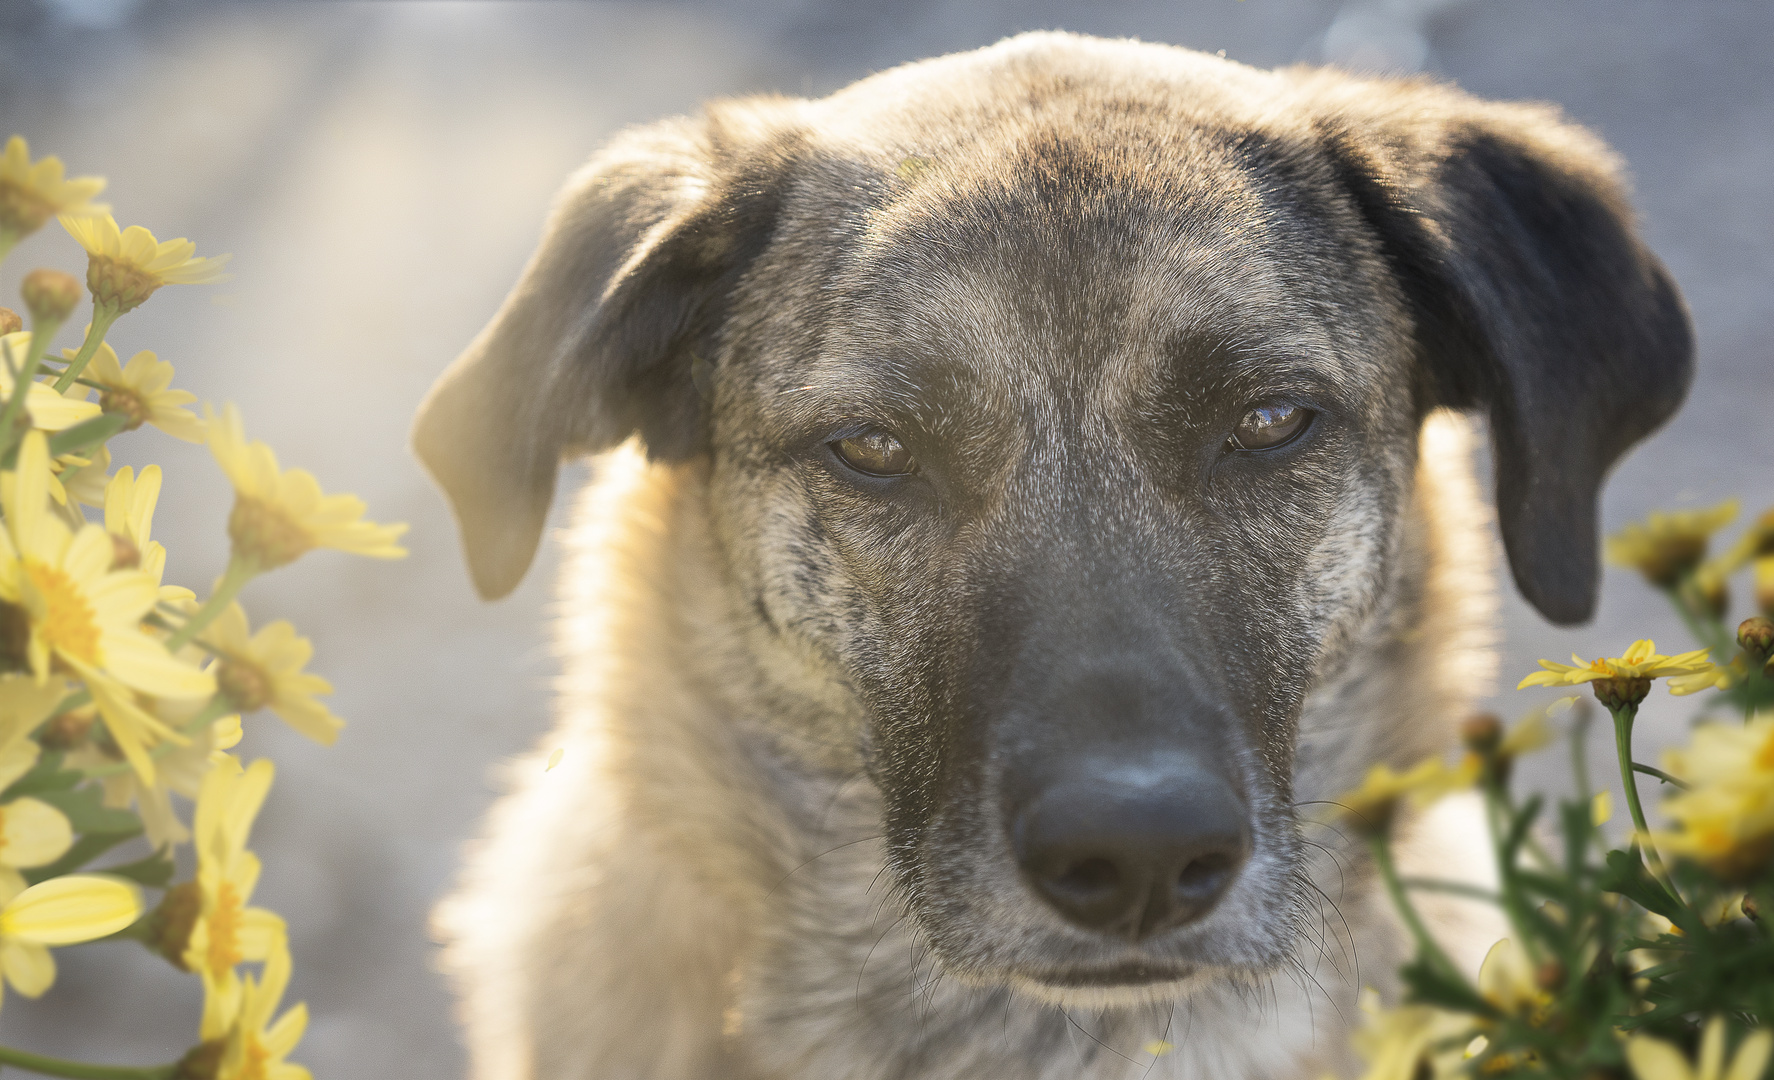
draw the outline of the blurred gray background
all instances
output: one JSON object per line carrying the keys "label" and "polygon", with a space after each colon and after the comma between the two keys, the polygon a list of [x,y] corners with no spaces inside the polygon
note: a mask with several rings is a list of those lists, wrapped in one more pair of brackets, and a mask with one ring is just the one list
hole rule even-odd
{"label": "blurred gray background", "polygon": [[[312,637],[348,728],[334,749],[311,746],[267,715],[249,719],[245,753],[275,755],[280,775],[254,839],[266,867],[257,900],[288,916],[297,971],[289,1000],[307,999],[314,1021],[296,1058],[329,1079],[458,1075],[463,1058],[426,930],[426,912],[450,883],[459,848],[494,795],[493,766],[542,736],[553,667],[545,632],[555,557],[551,547],[513,598],[487,606],[472,597],[445,508],[404,447],[410,416],[429,383],[493,312],[531,249],[551,195],[566,173],[619,126],[690,110],[707,97],[761,91],[819,95],[900,61],[984,45],[1019,30],[1053,27],[1184,44],[1264,67],[1303,61],[1434,74],[1484,96],[1551,100],[1604,135],[1631,164],[1646,233],[1684,287],[1699,330],[1700,372],[1686,411],[1619,468],[1602,502],[1609,530],[1657,506],[1692,506],[1739,493],[1752,513],[1774,502],[1774,303],[1774,72],[1774,4],[1611,0],[1190,0],[875,0],[740,0],[734,3],[226,3],[191,0],[0,0],[0,139],[16,131],[78,173],[106,175],[120,222],[196,240],[200,253],[234,252],[233,283],[166,289],[110,335],[124,357],[148,347],[179,367],[177,385],[242,406],[249,432],[335,489],[361,493],[376,519],[411,521],[411,559],[390,565],[322,552],[253,585],[245,598],[256,623],[285,616]],[[129,944],[60,949],[61,980],[37,1003],[7,995],[0,1041],[49,1053],[141,1064],[173,1059],[195,1038],[198,986]],[[171,550],[169,579],[201,588],[224,566],[227,488],[206,452],[145,431],[123,444],[169,468],[157,532]],[[1609,571],[1596,627],[1557,631],[1506,593],[1504,681],[1510,687],[1541,656],[1616,654],[1640,632],[1686,648],[1678,622],[1629,573]],[[20,246],[0,272],[0,304],[40,264],[82,272],[85,258],[56,226]],[[1680,739],[1690,707],[1657,693],[1640,728],[1652,746]],[[1542,696],[1502,690],[1497,706],[1510,716]],[[1530,779],[1556,786],[1563,766],[1548,758]]]}

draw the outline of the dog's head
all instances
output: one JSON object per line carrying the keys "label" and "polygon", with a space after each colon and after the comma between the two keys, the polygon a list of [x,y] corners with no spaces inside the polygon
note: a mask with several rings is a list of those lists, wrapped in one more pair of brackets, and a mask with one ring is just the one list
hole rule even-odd
{"label": "dog's head", "polygon": [[625,135],[570,183],[541,247],[502,311],[434,391],[417,428],[418,450],[454,501],[482,594],[507,593],[531,561],[562,456],[605,449],[638,433],[656,459],[709,455],[712,521],[731,586],[757,616],[759,647],[811,654],[867,717],[856,736],[884,803],[892,866],[914,916],[952,970],[1053,988],[1131,986],[1276,963],[1290,946],[1285,909],[1294,861],[1293,736],[1304,693],[1338,666],[1393,582],[1421,423],[1433,407],[1484,410],[1494,439],[1499,520],[1516,583],[1541,613],[1561,624],[1586,619],[1596,598],[1596,491],[1615,459],[1674,411],[1691,375],[1690,329],[1675,287],[1634,235],[1610,157],[1593,138],[1542,108],[1483,104],[1445,87],[1302,72],[1264,73],[1182,49],[1037,35],[876,76],[824,101],[747,101]]}

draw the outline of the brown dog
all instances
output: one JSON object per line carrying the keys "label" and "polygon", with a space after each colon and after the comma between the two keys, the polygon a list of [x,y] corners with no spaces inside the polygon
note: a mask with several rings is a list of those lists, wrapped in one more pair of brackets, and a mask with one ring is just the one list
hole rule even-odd
{"label": "brown dog", "polygon": [[[1690,327],[1674,285],[1634,236],[1611,156],[1593,137],[1541,107],[1482,103],[1444,86],[1301,70],[1267,73],[1176,48],[1039,33],[877,75],[825,100],[749,99],[623,134],[570,182],[534,259],[504,307],[425,403],[415,443],[456,506],[481,593],[507,593],[532,559],[562,457],[617,448],[581,505],[566,593],[560,769],[526,761],[443,921],[482,1080],[529,1078],[1293,1078],[1340,1066],[1357,985],[1386,983],[1400,937],[1359,853],[1300,809],[1355,785],[1373,762],[1409,763],[1437,749],[1489,675],[1489,557],[1464,420],[1445,410],[1483,410],[1494,441],[1498,518],[1516,584],[1553,621],[1587,618],[1596,594],[1596,490],[1613,461],[1674,411],[1691,375]],[[1419,862],[1482,860],[1454,812],[1414,827]]]}

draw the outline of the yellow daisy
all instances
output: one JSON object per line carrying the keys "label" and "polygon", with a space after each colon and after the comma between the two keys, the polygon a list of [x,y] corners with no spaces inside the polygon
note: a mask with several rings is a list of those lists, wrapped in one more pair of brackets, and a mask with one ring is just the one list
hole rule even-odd
{"label": "yellow daisy", "polygon": [[1712,534],[1735,518],[1739,507],[1737,500],[1730,500],[1715,507],[1702,510],[1670,512],[1652,511],[1645,522],[1631,524],[1607,539],[1605,549],[1609,562],[1637,569],[1651,582],[1661,587],[1673,585],[1682,574],[1697,565],[1705,555],[1708,540]]}
{"label": "yellow daisy", "polygon": [[263,758],[242,771],[237,760],[228,756],[205,774],[197,801],[194,825],[198,870],[194,885],[200,902],[178,962],[201,977],[205,988],[205,1005],[200,1034],[204,1041],[221,1037],[240,1010],[242,986],[235,967],[244,961],[264,961],[285,944],[284,920],[266,909],[247,907],[260,873],[260,861],[246,846],[250,829],[273,781],[273,763]]}
{"label": "yellow daisy", "polygon": [[[131,420],[122,430],[135,430],[146,422],[175,437],[191,443],[203,443],[205,434],[203,421],[182,406],[197,400],[189,391],[169,389],[174,373],[173,365],[158,359],[157,354],[146,350],[136,353],[126,366],[121,365],[117,353],[108,343],[101,343],[82,374],[84,378],[99,385],[100,394],[99,405],[105,413],[125,413]],[[77,356],[77,349],[63,349],[63,356],[71,361]]]}
{"label": "yellow daisy", "polygon": [[[101,411],[97,404],[59,394],[47,382],[33,382],[27,391],[25,406],[33,428],[46,431],[61,431],[99,415]],[[0,336],[0,358],[11,357],[13,367],[23,365],[32,335],[28,330]],[[16,385],[5,359],[0,359],[0,401],[9,400]]]}
{"label": "yellow daisy", "polygon": [[1690,674],[1670,677],[1667,682],[1670,693],[1677,696],[1684,696],[1714,688],[1727,690],[1746,676],[1747,670],[1742,656],[1738,656],[1726,665],[1712,665],[1707,669]]}
{"label": "yellow daisy", "polygon": [[52,460],[51,467],[54,474],[50,493],[64,510],[69,527],[77,529],[86,520],[76,507],[82,505],[103,508],[104,494],[110,480],[109,467],[112,459],[108,447],[101,445],[80,455],[61,455]]}
{"label": "yellow daisy", "polygon": [[1359,1080],[1415,1080],[1426,1076],[1438,1078],[1460,1075],[1463,1044],[1475,1028],[1470,1016],[1430,1006],[1408,1005],[1389,1010],[1382,1007],[1377,993],[1365,988],[1359,996],[1359,1004],[1366,1017],[1362,1027],[1351,1033],[1351,1043],[1368,1065]]}
{"label": "yellow daisy", "polygon": [[1691,786],[1664,799],[1664,815],[1681,826],[1679,831],[1655,834],[1657,842],[1672,852],[1690,857],[1727,880],[1740,880],[1759,872],[1774,855],[1774,714],[1764,713],[1743,724],[1707,724],[1696,728],[1690,746],[1664,753],[1665,769]]}
{"label": "yellow daisy", "polygon": [[[23,890],[25,881],[17,871],[46,865],[61,857],[73,844],[73,831],[68,819],[60,810],[35,798],[23,796],[0,806],[0,886],[11,886],[13,892]],[[35,765],[40,752],[39,744],[29,739],[19,739],[0,754],[0,790],[4,790]]]}
{"label": "yellow daisy", "polygon": [[1774,1050],[1774,1032],[1761,1028],[1746,1036],[1728,1065],[1725,1060],[1725,1024],[1723,1018],[1715,1016],[1708,1021],[1703,1031],[1698,1064],[1692,1067],[1679,1048],[1663,1040],[1643,1034],[1629,1035],[1625,1043],[1625,1054],[1637,1080],[1759,1080]]}
{"label": "yellow daisy", "polygon": [[74,672],[86,683],[114,741],[145,783],[153,783],[154,766],[146,751],[148,742],[185,740],[136,704],[132,690],[163,698],[186,699],[213,695],[215,682],[209,674],[170,655],[164,646],[141,631],[140,622],[157,600],[156,580],[140,570],[112,570],[115,546],[103,528],[89,523],[76,531],[49,513],[47,443],[42,433],[32,431],[21,444],[16,471],[8,475],[0,493],[6,528],[0,531],[0,599],[22,614],[28,629],[21,658],[40,682],[48,681],[53,666]]}
{"label": "yellow daisy", "polygon": [[303,469],[280,470],[273,450],[259,441],[247,442],[238,411],[230,404],[220,417],[207,416],[209,447],[236,490],[236,502],[229,519],[229,532],[236,554],[257,570],[268,570],[287,564],[313,548],[326,547],[376,558],[401,558],[407,553],[396,541],[407,530],[406,524],[381,525],[361,519],[366,505],[352,494],[325,495],[313,475]]}
{"label": "yellow daisy", "polygon": [[0,259],[21,238],[34,232],[52,217],[62,215],[73,217],[109,213],[109,206],[89,202],[106,186],[106,180],[96,177],[65,178],[63,164],[57,156],[48,156],[33,164],[30,160],[27,141],[14,134],[0,153]]}
{"label": "yellow daisy", "polygon": [[1478,759],[1468,756],[1452,769],[1439,757],[1427,758],[1401,775],[1383,763],[1372,767],[1359,787],[1344,794],[1334,801],[1340,812],[1365,829],[1380,831],[1388,825],[1398,803],[1407,797],[1420,807],[1475,782],[1479,771]]}
{"label": "yellow daisy", "polygon": [[1476,987],[1483,997],[1502,1012],[1522,1017],[1537,1026],[1546,1019],[1552,999],[1552,994],[1538,983],[1533,962],[1524,949],[1509,938],[1502,938],[1492,946],[1481,965]]}
{"label": "yellow daisy", "polygon": [[63,216],[60,220],[64,228],[90,254],[87,281],[96,308],[119,314],[135,309],[164,284],[212,284],[225,279],[222,268],[232,256],[195,257],[195,244],[183,238],[161,242],[140,225],[121,230],[114,218],[107,213],[101,216],[81,217]]}
{"label": "yellow daisy", "polygon": [[156,701],[151,704],[157,717],[174,729],[189,734],[190,744],[176,747],[157,756],[155,784],[144,784],[133,771],[116,771],[116,753],[87,739],[66,754],[66,767],[100,774],[104,805],[118,809],[134,808],[141,820],[148,843],[156,850],[188,842],[192,835],[173,807],[171,796],[174,792],[195,802],[204,777],[219,760],[220,752],[236,745],[242,736],[237,713],[214,720],[195,733],[187,733],[189,724],[208,703]]}
{"label": "yellow daisy", "polygon": [[75,874],[53,878],[26,889],[18,882],[0,881],[0,988],[7,984],[27,997],[36,998],[54,983],[56,968],[48,947],[74,944],[108,936],[133,924],[141,914],[141,892],[131,883],[119,878],[99,875]]}
{"label": "yellow daisy", "polygon": [[302,1038],[308,1021],[306,1003],[298,1003],[273,1021],[292,972],[288,948],[280,942],[267,960],[261,978],[245,978],[240,996],[238,1014],[228,1031],[215,1080],[312,1080],[308,1069],[285,1060]]}
{"label": "yellow daisy", "polygon": [[1648,691],[1650,680],[1658,677],[1692,675],[1713,671],[1715,667],[1708,658],[1708,650],[1701,649],[1671,656],[1656,653],[1654,641],[1643,639],[1634,642],[1620,658],[1601,658],[1587,662],[1573,653],[1571,666],[1545,660],[1538,661],[1544,670],[1530,674],[1519,683],[1517,690],[1533,686],[1566,686],[1592,683],[1598,699],[1610,709],[1639,702]]}
{"label": "yellow daisy", "polygon": [[139,569],[152,576],[158,588],[158,598],[161,602],[178,603],[195,596],[187,587],[162,585],[166,556],[165,547],[151,537],[153,517],[162,483],[162,473],[159,465],[149,465],[137,476],[128,465],[119,470],[107,483],[103,500],[105,528],[112,538],[115,554],[114,567]]}
{"label": "yellow daisy", "polygon": [[279,619],[252,635],[243,609],[235,602],[219,615],[201,637],[219,656],[213,669],[220,691],[243,713],[267,707],[300,733],[323,745],[333,745],[344,723],[313,696],[332,693],[333,688],[325,678],[303,670],[314,652],[310,641],[297,635],[291,623]]}

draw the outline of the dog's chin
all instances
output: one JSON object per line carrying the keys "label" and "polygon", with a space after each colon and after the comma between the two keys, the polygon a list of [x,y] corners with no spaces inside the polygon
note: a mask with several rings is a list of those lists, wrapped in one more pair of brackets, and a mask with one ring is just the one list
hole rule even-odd
{"label": "dog's chin", "polygon": [[1157,1002],[1174,1002],[1226,978],[1229,973],[1214,968],[1179,965],[1154,966],[1134,963],[1099,967],[1083,967],[1041,972],[1035,975],[1018,973],[1009,976],[1004,982],[1016,993],[1043,1003],[1068,1008],[1126,1008]]}

